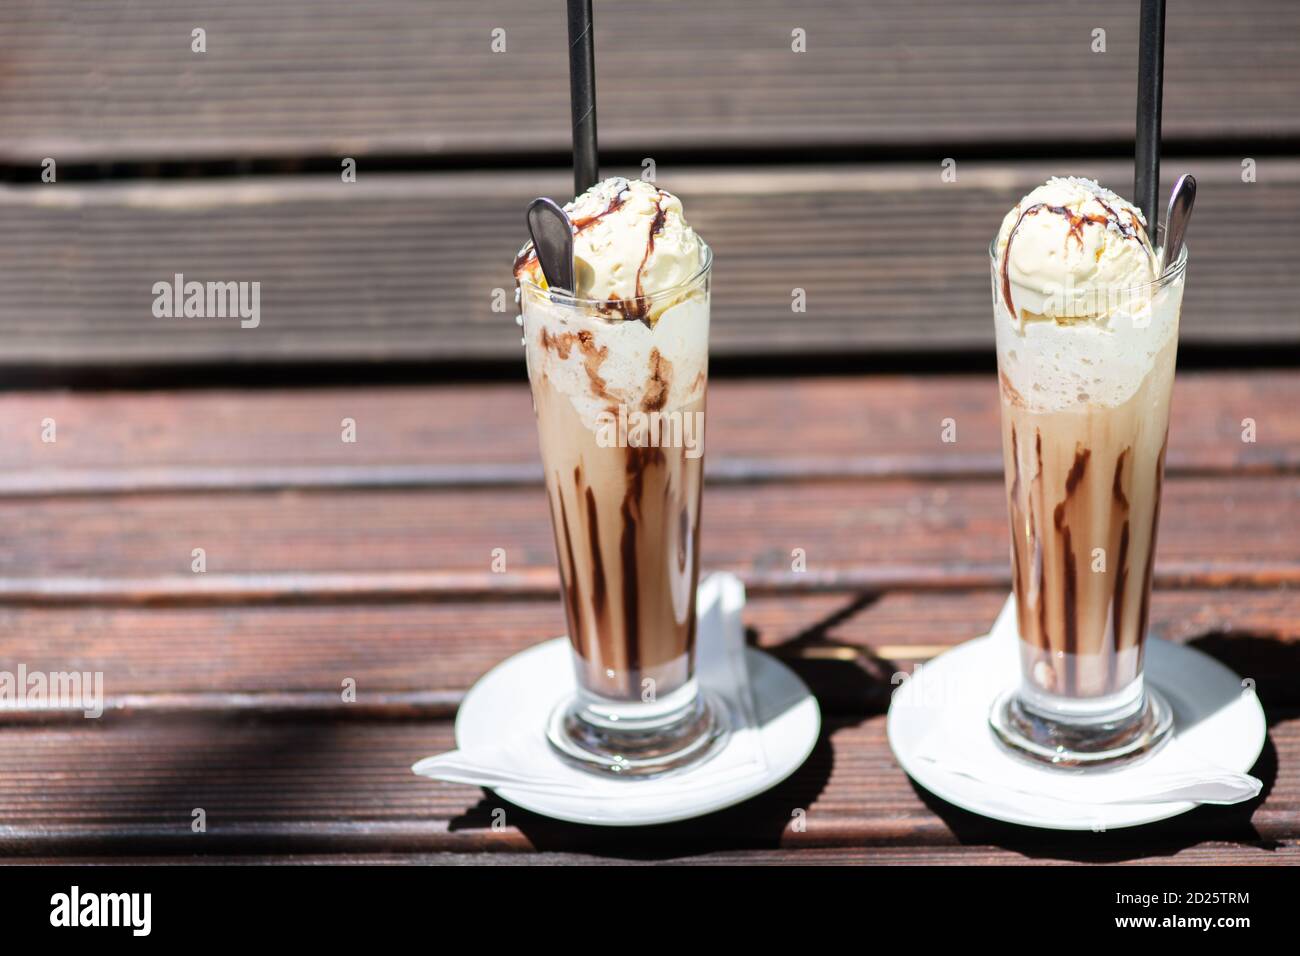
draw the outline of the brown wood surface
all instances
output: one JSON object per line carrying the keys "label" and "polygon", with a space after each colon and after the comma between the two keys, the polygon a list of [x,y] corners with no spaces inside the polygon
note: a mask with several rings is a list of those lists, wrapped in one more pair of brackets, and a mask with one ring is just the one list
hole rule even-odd
{"label": "brown wood surface", "polygon": [[[799,865],[861,866],[866,865],[955,866],[1050,866],[1119,863],[1130,866],[1261,866],[1296,865],[1300,860],[1300,849],[1292,844],[1249,844],[1209,841],[1194,845],[1152,844],[1143,856],[1126,848],[1096,846],[1089,848],[1066,840],[1064,848],[1041,844],[1035,848],[1009,849],[996,845],[948,847],[801,847],[795,859]],[[245,866],[328,866],[332,865],[485,866],[627,865],[778,866],[792,863],[791,852],[778,847],[772,849],[711,851],[679,856],[645,854],[634,858],[558,851],[471,853],[438,852],[257,854],[203,854],[204,865]],[[76,855],[64,857],[0,857],[0,866],[74,865],[79,866],[150,866],[185,865],[193,857],[162,856],[129,857]]]}
{"label": "brown wood surface", "polygon": [[[710,399],[711,480],[705,507],[706,566],[738,568],[752,584],[746,622],[753,640],[791,664],[820,697],[828,728],[808,764],[786,783],[745,805],[690,823],[618,835],[555,823],[507,806],[505,830],[492,830],[493,795],[414,778],[408,764],[450,745],[452,713],[470,683],[504,656],[563,630],[526,392],[520,385],[275,392],[11,393],[0,398],[0,433],[12,455],[0,483],[0,668],[103,670],[107,713],[97,722],[62,712],[0,713],[0,857],[44,859],[215,857],[229,861],[295,854],[298,861],[834,863],[1085,862],[1275,863],[1294,859],[1300,835],[1300,558],[1294,536],[1298,501],[1294,373],[1187,374],[1179,382],[1152,620],[1156,633],[1204,649],[1255,681],[1271,722],[1270,741],[1256,769],[1265,793],[1248,806],[1203,809],[1153,827],[1099,834],[1049,835],[993,823],[952,808],[914,787],[889,754],[882,716],[897,674],[987,627],[1006,596],[1006,548],[993,387],[978,376],[820,378],[715,383]],[[339,419],[358,418],[358,445],[339,442]],[[191,547],[208,548],[208,573],[189,573]],[[507,548],[508,574],[488,572],[489,550]],[[808,549],[809,573],[789,571],[790,548]],[[940,420],[957,419],[958,443],[939,442]],[[1241,419],[1256,418],[1259,442],[1242,444]],[[189,831],[194,808],[208,811],[208,833]],[[56,419],[58,441],[38,441],[43,418]],[[341,702],[343,679],[357,680],[357,702]],[[796,809],[807,810],[806,832],[790,825]]]}
{"label": "brown wood surface", "polygon": [[[405,155],[455,157],[550,154],[560,159],[569,146],[564,18],[552,5],[520,0],[308,0],[200,2],[196,0],[20,0],[0,12],[0,158],[33,166],[46,156],[73,162]],[[784,0],[728,0],[684,7],[657,0],[596,3],[596,54],[602,146],[643,156],[659,150],[860,147],[920,147],[948,157],[970,145],[1127,143],[1132,133],[1138,14],[1127,0],[1081,3],[918,0],[834,1],[792,6]],[[1300,25],[1300,12],[1288,0],[1184,0],[1168,18],[1164,129],[1172,140],[1295,137],[1300,127],[1294,103],[1297,76],[1291,41]],[[191,30],[207,30],[207,53],[191,52]],[[795,28],[807,31],[806,53],[791,52]],[[505,52],[492,52],[493,30],[504,30]],[[1105,52],[1093,52],[1096,29],[1105,30]]]}
{"label": "brown wood surface", "polygon": [[[433,592],[468,587],[488,593],[553,585],[553,545],[544,496],[539,488],[347,491],[175,494],[117,497],[84,496],[0,501],[0,522],[14,542],[0,557],[0,593],[28,582],[91,579],[138,589],[138,595],[214,591],[257,584],[257,576],[277,576],[286,594],[302,585],[311,590],[314,575],[370,575],[380,584],[384,575],[423,574]],[[1003,488],[1000,481],[833,480],[807,481],[795,487],[766,483],[705,492],[704,565],[737,571],[759,588],[938,586],[950,576],[970,575],[978,583],[1008,581]],[[1162,583],[1300,584],[1300,541],[1294,533],[1294,518],[1300,506],[1300,482],[1292,474],[1280,480],[1238,477],[1172,479],[1166,482],[1156,577]],[[190,572],[193,548],[206,550],[206,574]],[[791,571],[794,548],[806,552],[807,572]],[[494,549],[504,549],[506,572],[490,572]]]}
{"label": "brown wood surface", "polygon": [[[88,492],[335,487],[533,485],[540,479],[535,420],[521,357],[514,383],[378,388],[337,387],[279,391],[225,389],[196,391],[0,392],[0,497]],[[803,477],[999,477],[1002,469],[996,386],[992,374],[801,377],[772,381],[715,378],[710,387],[707,472],[718,483],[786,480]],[[1183,372],[1176,379],[1167,467],[1172,475],[1261,474],[1300,470],[1300,417],[1291,412],[1300,390],[1300,370],[1273,369],[1250,372]],[[342,442],[343,420],[356,422],[356,443]],[[942,441],[945,418],[953,418],[957,441]],[[56,423],[56,442],[43,441],[46,418]],[[1243,441],[1244,421],[1255,422],[1254,442]]]}
{"label": "brown wood surface", "polygon": [[[0,607],[4,660],[25,662],[29,670],[103,672],[106,710],[128,714],[267,712],[374,718],[449,717],[472,682],[505,657],[565,630],[559,601],[541,597],[489,603],[456,599],[433,602],[227,607],[218,612],[208,607]],[[814,686],[826,712],[840,715],[883,711],[895,675],[988,628],[1006,597],[1005,589],[984,588],[920,593],[890,592],[872,600],[854,592],[753,597],[744,617],[754,643],[788,662]],[[1196,589],[1155,591],[1151,627],[1158,636],[1207,649],[1253,680],[1265,704],[1300,707],[1300,589]],[[78,722],[79,714],[36,712],[4,715],[10,720]],[[345,677],[357,681],[357,703],[345,703],[337,691]]]}
{"label": "brown wood surface", "polygon": [[[509,263],[525,237],[521,210],[536,194],[564,195],[572,183],[564,172],[365,176],[349,185],[332,176],[0,186],[0,213],[7,224],[0,267],[0,366],[63,371],[84,366],[116,370],[224,363],[228,381],[240,364],[480,360],[512,364],[521,356]],[[1003,216],[1019,197],[1051,174],[1084,173],[1127,192],[1132,164],[1108,161],[993,163],[958,161],[956,182],[942,182],[938,156],[929,163],[733,169],[659,167],[659,182],[684,197],[689,217],[716,250],[711,352],[717,357],[837,356],[886,352],[974,351],[992,357],[992,316],[987,248]],[[1181,337],[1186,346],[1275,346],[1292,352],[1300,343],[1291,272],[1300,251],[1300,161],[1262,158],[1256,182],[1242,183],[1239,155],[1185,161],[1166,156],[1165,177],[1192,170],[1200,180]],[[155,318],[153,286],[179,273],[189,280],[261,282],[260,326],[244,330],[234,318]],[[791,312],[794,289],[804,289],[807,312]]]}
{"label": "brown wood surface", "polygon": [[[958,847],[969,842],[1069,859],[1072,853],[1146,855],[1149,847],[1173,849],[1215,840],[1256,847],[1295,846],[1300,799],[1300,719],[1295,711],[1274,711],[1268,748],[1255,770],[1267,784],[1260,798],[1244,806],[1204,808],[1147,828],[1054,837],[978,818],[919,791],[899,769],[887,745],[883,716],[830,718],[809,761],[786,782],[738,807],[681,824],[618,833],[548,821],[475,788],[421,780],[408,770],[416,759],[453,746],[450,721],[185,719],[82,722],[74,726],[6,726],[0,737],[0,757],[9,771],[0,780],[0,853],[188,853],[275,848],[280,852],[565,850],[617,858],[649,855],[675,857],[713,850],[820,847]],[[206,810],[207,833],[191,832],[192,811]],[[493,829],[493,810],[504,808],[506,828]],[[807,811],[804,830],[792,825],[800,809]]]}

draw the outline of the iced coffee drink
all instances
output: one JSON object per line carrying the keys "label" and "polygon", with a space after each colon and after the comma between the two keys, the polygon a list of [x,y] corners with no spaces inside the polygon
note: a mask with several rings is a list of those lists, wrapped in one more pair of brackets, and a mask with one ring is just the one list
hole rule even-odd
{"label": "iced coffee drink", "polygon": [[562,755],[581,766],[626,777],[652,776],[693,763],[713,752],[725,731],[721,710],[699,693],[693,670],[708,351],[710,251],[684,219],[680,200],[652,184],[618,178],[601,182],[566,206],[574,231],[576,290],[549,289],[529,244],[514,264],[521,297],[525,346],[578,689],[576,698],[557,709],[548,736]]}
{"label": "iced coffee drink", "polygon": [[1002,742],[1029,757],[1067,767],[1111,765],[1152,751],[1169,732],[1170,716],[1166,702],[1144,685],[1142,671],[1186,256],[1166,269],[1150,243],[1143,214],[1125,200],[1087,179],[1054,179],[1028,194],[1006,217],[990,252],[1002,415],[1002,435],[1022,682],[995,705],[991,723]]}

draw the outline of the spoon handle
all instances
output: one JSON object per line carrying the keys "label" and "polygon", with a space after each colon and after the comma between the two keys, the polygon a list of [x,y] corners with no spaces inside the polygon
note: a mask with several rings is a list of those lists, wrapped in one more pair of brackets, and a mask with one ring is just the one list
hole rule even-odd
{"label": "spoon handle", "polygon": [[575,290],[573,230],[571,221],[565,210],[550,198],[536,198],[528,207],[526,218],[528,227],[542,271],[550,288],[572,294]]}
{"label": "spoon handle", "polygon": [[1179,178],[1172,191],[1165,222],[1166,228],[1166,238],[1161,271],[1163,273],[1176,263],[1181,252],[1196,195],[1196,181],[1192,175],[1184,174]]}

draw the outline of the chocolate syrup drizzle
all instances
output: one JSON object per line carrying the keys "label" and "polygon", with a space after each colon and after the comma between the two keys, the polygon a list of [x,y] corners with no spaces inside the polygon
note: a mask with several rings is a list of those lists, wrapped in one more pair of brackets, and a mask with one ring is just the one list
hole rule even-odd
{"label": "chocolate syrup drizzle", "polygon": [[608,391],[606,379],[600,374],[600,369],[608,355],[609,346],[596,347],[594,334],[589,329],[551,334],[544,325],[539,332],[539,342],[542,349],[552,351],[562,360],[567,360],[574,346],[578,347],[583,357],[583,366],[593,395],[598,398],[611,401],[618,401],[617,397]]}
{"label": "chocolate syrup drizzle", "polygon": [[636,298],[629,300],[610,299],[608,307],[611,311],[621,311],[626,319],[637,319],[650,327],[649,317],[650,303],[643,288],[642,277],[648,261],[654,250],[656,236],[662,229],[666,216],[662,203],[664,192],[660,190],[660,200],[649,228],[645,249],[642,260],[637,269],[634,288]]}
{"label": "chocolate syrup drizzle", "polygon": [[654,459],[647,453],[652,452],[662,461],[662,451],[656,448],[630,448],[626,450],[626,465],[627,487],[620,510],[623,526],[620,542],[620,554],[622,573],[624,628],[628,657],[627,668],[635,672],[640,666],[638,546],[638,529],[643,519],[642,498],[644,491],[644,474]]}
{"label": "chocolate syrup drizzle", "polygon": [[[1035,584],[1038,597],[1039,635],[1045,651],[1050,651],[1046,615],[1046,592],[1043,586],[1043,568],[1042,545],[1038,538],[1039,533],[1036,520],[1036,510],[1031,506],[1029,510],[1029,531],[1034,544],[1035,565],[1033,569],[1036,579]],[[1039,501],[1042,497],[1043,471],[1042,440],[1041,432],[1035,428],[1035,448],[1036,470],[1033,482]]]}
{"label": "chocolate syrup drizzle", "polygon": [[[635,275],[635,298],[627,299],[609,298],[602,307],[601,311],[610,316],[619,315],[625,320],[637,320],[652,328],[650,317],[650,304],[643,286],[643,273],[654,250],[656,238],[662,231],[666,218],[663,201],[669,194],[658,188],[659,199],[656,206],[656,212],[650,224],[644,253]],[[573,220],[575,236],[619,209],[627,202],[632,190],[625,184],[601,212]],[[514,260],[513,272],[518,280],[522,270],[529,269],[536,260],[536,250],[530,241]]]}
{"label": "chocolate syrup drizzle", "polygon": [[[587,509],[589,546],[593,561],[592,601],[597,620],[598,632],[608,630],[608,602],[606,578],[600,550],[599,530],[597,508],[593,490],[588,486],[585,491],[585,496]],[[581,468],[575,470],[575,481],[580,487],[581,481]]]}
{"label": "chocolate syrup drizzle", "polygon": [[1064,560],[1063,603],[1064,630],[1063,641],[1066,670],[1065,687],[1074,687],[1076,683],[1075,665],[1078,652],[1078,619],[1077,596],[1079,584],[1077,562],[1073,547],[1071,530],[1065,522],[1065,511],[1083,480],[1091,455],[1090,449],[1076,448],[1075,457],[1065,483],[1064,498],[1056,507],[1054,513],[1054,525],[1061,538],[1061,546]]}
{"label": "chocolate syrup drizzle", "polygon": [[[645,435],[643,445],[622,448],[625,483],[618,513],[621,525],[616,568],[607,568],[603,559],[599,526],[599,510],[594,489],[585,482],[582,466],[574,467],[572,480],[577,502],[585,504],[586,544],[591,571],[590,596],[585,598],[579,575],[575,542],[582,537],[581,518],[576,514],[571,528],[563,494],[559,493],[559,474],[555,475],[556,501],[552,499],[564,584],[564,597],[578,655],[599,667],[608,690],[631,700],[641,693],[637,683],[647,662],[642,657],[647,642],[663,638],[659,635],[646,635],[641,627],[643,582],[640,553],[644,548],[643,537],[647,521],[671,523],[677,538],[675,553],[663,556],[674,561],[679,575],[688,572],[699,545],[699,521],[692,528],[689,501],[674,502],[675,492],[683,497],[690,484],[689,470],[694,463],[682,456],[679,475],[668,476],[663,433],[657,436]],[[639,405],[642,412],[660,411],[667,402],[674,366],[655,349],[649,359],[650,382]],[[611,615],[616,612],[610,593],[611,573],[620,581],[622,626],[617,652],[603,645],[613,639]],[[566,356],[573,347],[584,348],[582,333],[565,333],[544,339],[544,346]],[[694,642],[694,591],[692,587],[683,650],[688,653]],[[663,500],[646,501],[646,496],[654,481],[663,482]],[[702,480],[695,478],[694,507],[699,514]],[[650,668],[662,665],[652,659]]]}
{"label": "chocolate syrup drizzle", "polygon": [[1159,519],[1163,478],[1168,438],[1167,429],[1157,464],[1153,493],[1155,494],[1149,538],[1150,546],[1144,573],[1143,603],[1140,609],[1139,626],[1136,633],[1139,641],[1146,632],[1149,618],[1149,601],[1154,567],[1156,535]]}
{"label": "chocolate syrup drizzle", "polygon": [[[1125,491],[1125,468],[1131,464],[1133,448],[1125,447],[1116,458],[1110,487],[1107,541],[1116,542],[1114,571],[1109,581],[1109,643],[1099,651],[1080,647],[1081,610],[1079,604],[1082,582],[1080,563],[1086,557],[1075,553],[1071,515],[1081,515],[1071,507],[1082,491],[1093,456],[1090,449],[1076,446],[1073,461],[1062,488],[1062,496],[1052,509],[1052,541],[1040,541],[1035,518],[1042,506],[1042,433],[1035,428],[1036,471],[1030,489],[1026,489],[1020,461],[1020,440],[1014,425],[1008,433],[1012,463],[1008,493],[1012,522],[1012,556],[1014,585],[1020,615],[1036,610],[1037,628],[1026,622],[1021,638],[1038,650],[1053,667],[1063,667],[1059,680],[1052,689],[1065,694],[1081,693],[1078,665],[1083,658],[1098,654],[1104,687],[1123,682],[1123,676],[1115,673],[1116,654],[1140,642],[1148,626],[1150,595],[1166,443],[1161,450],[1152,492],[1155,496],[1137,628],[1125,628],[1126,592],[1130,575],[1130,551],[1132,540],[1130,496]],[[1048,622],[1049,591],[1043,578],[1044,566],[1040,555],[1045,548],[1058,555],[1061,571],[1060,593],[1062,633],[1052,634]],[[1084,512],[1105,504],[1082,505]],[[1060,657],[1052,650],[1059,645]]]}
{"label": "chocolate syrup drizzle", "polygon": [[[624,188],[615,195],[603,210],[598,213],[573,220],[574,235],[581,233],[605,217],[616,211],[624,205],[630,193],[628,189]],[[521,270],[537,260],[536,249],[530,240],[514,260],[513,273],[518,277]]]}
{"label": "chocolate syrup drizzle", "polygon": [[[1127,563],[1130,532],[1130,524],[1128,519],[1129,503],[1122,487],[1123,467],[1131,448],[1125,448],[1117,458],[1112,487],[1112,498],[1116,507],[1120,509],[1124,515],[1115,569],[1115,584],[1112,590],[1112,639],[1116,653],[1121,651],[1123,615],[1128,575]],[[1154,553],[1154,540],[1151,548]]]}
{"label": "chocolate syrup drizzle", "polygon": [[[576,634],[582,635],[586,633],[583,623],[582,606],[575,553],[569,526],[563,495],[557,492],[559,507],[559,525],[563,527],[564,551],[567,561],[569,573],[561,576],[564,580],[564,595],[572,627]],[[559,487],[558,475],[555,487]]]}
{"label": "chocolate syrup drizzle", "polygon": [[[1126,224],[1109,204],[1099,197],[1093,196],[1094,200],[1103,208],[1105,215],[1083,215],[1063,206],[1056,206],[1043,203],[1034,204],[1024,209],[1009,234],[1000,266],[1001,289],[1004,302],[1013,319],[1018,318],[1012,299],[1009,271],[1009,261],[1012,242],[1026,216],[1044,211],[1066,218],[1069,225],[1066,242],[1073,238],[1083,247],[1082,229],[1085,223],[1104,225],[1113,223],[1126,239],[1138,239],[1140,223],[1133,212],[1129,212],[1130,223]],[[1145,243],[1141,247],[1152,257]]]}

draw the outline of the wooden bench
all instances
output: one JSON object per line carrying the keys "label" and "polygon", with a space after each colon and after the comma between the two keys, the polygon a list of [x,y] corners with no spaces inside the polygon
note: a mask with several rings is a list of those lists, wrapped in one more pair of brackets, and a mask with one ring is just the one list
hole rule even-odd
{"label": "wooden bench", "polygon": [[[566,173],[499,173],[392,176],[363,174],[355,185],[330,177],[11,187],[0,191],[0,210],[8,224],[0,266],[0,364],[40,370],[57,379],[79,368],[156,370],[175,365],[287,364],[487,361],[512,375],[522,364],[509,263],[525,236],[521,211],[531,197],[571,189]],[[850,356],[906,352],[982,352],[991,366],[992,318],[987,249],[1006,209],[1053,170],[1089,173],[1119,187],[1129,183],[1131,164],[1118,162],[992,164],[959,162],[956,182],[941,182],[939,161],[929,164],[739,170],[661,168],[661,182],[682,194],[691,220],[717,251],[712,348],[719,358]],[[1192,170],[1202,185],[1189,242],[1192,261],[1183,322],[1184,348],[1300,347],[1290,272],[1300,244],[1300,162],[1265,159],[1258,182],[1242,183],[1239,159],[1167,161],[1167,174]],[[244,330],[237,319],[155,318],[153,284],[178,274],[201,281],[261,282],[261,325]],[[794,289],[804,289],[807,312],[792,312]]]}
{"label": "wooden bench", "polygon": [[[435,156],[501,162],[503,158],[568,160],[569,136],[564,20],[554,9],[531,1],[377,0],[360,5],[342,0],[231,0],[215,5],[189,0],[102,0],[89,7],[74,0],[24,0],[7,6],[1,22],[0,157],[32,166],[48,155],[70,164],[224,162],[350,156]],[[595,5],[599,124],[603,147],[633,162],[685,152],[783,150],[807,158],[823,148],[870,159],[877,150],[914,151],[937,159],[970,150],[1015,155],[1027,145],[1042,156],[1131,142],[1138,17],[1131,2],[1009,4],[991,0],[890,0],[866,4],[843,0],[793,6],[783,0],[724,0],[688,12],[655,0]],[[1293,101],[1297,71],[1291,41],[1300,25],[1300,10],[1287,0],[1251,0],[1226,7],[1215,0],[1184,0],[1168,15],[1164,131],[1172,145],[1266,139],[1295,140],[1300,127]],[[193,29],[206,29],[206,53],[191,52]],[[805,30],[807,53],[793,52],[795,29]],[[1094,52],[1096,30],[1105,30],[1105,52]],[[493,52],[496,30],[504,31],[505,52]]]}

